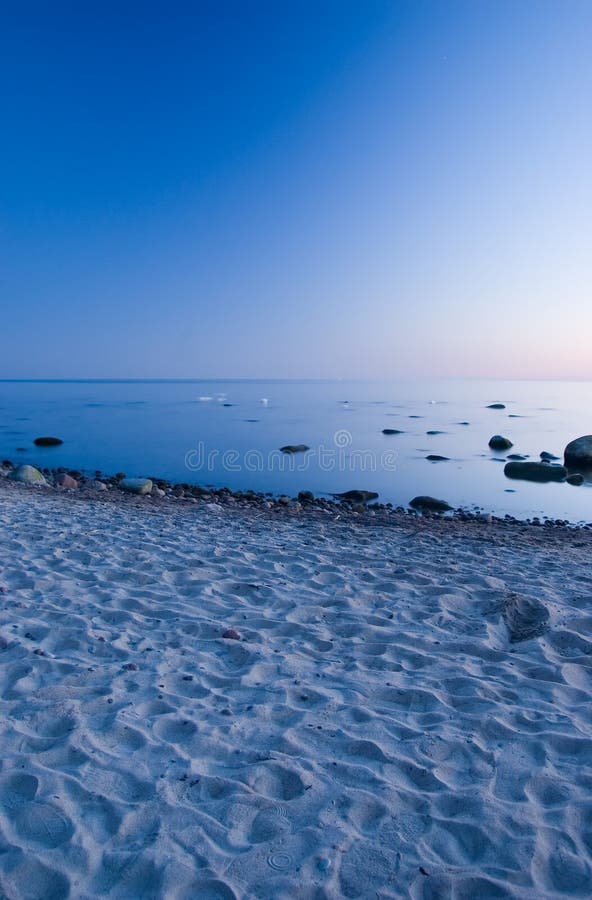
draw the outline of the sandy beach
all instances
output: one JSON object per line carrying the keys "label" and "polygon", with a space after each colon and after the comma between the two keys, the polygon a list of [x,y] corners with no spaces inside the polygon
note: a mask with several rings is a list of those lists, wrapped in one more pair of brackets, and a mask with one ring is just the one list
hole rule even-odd
{"label": "sandy beach", "polygon": [[0,790],[0,889],[6,898],[316,898],[542,898],[589,896],[592,870],[592,576],[590,531],[403,517],[386,524],[342,518],[336,512],[223,508],[219,503],[178,504],[118,495],[93,498],[16,484],[0,481],[0,695],[2,714]]}

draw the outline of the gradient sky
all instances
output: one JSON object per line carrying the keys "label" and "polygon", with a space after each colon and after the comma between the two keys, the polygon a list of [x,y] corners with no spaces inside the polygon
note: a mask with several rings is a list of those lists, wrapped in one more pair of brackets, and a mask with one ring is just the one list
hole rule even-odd
{"label": "gradient sky", "polygon": [[0,377],[392,377],[411,374],[517,377],[592,377],[592,3],[587,0],[326,0],[171,2],[23,2],[0,8]]}

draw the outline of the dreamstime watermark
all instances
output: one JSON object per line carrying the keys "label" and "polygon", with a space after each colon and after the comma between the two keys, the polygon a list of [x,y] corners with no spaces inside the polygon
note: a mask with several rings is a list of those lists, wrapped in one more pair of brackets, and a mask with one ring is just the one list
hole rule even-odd
{"label": "dreamstime watermark", "polygon": [[375,450],[354,448],[352,434],[346,430],[337,430],[333,436],[333,446],[320,445],[302,451],[286,452],[278,449],[267,452],[252,448],[242,451],[231,449],[221,450],[207,447],[203,440],[185,454],[185,467],[192,472],[215,472],[221,470],[232,473],[248,472],[252,473],[265,472],[304,472],[314,468],[324,472],[357,472],[396,471],[397,452],[391,449],[380,452]]}

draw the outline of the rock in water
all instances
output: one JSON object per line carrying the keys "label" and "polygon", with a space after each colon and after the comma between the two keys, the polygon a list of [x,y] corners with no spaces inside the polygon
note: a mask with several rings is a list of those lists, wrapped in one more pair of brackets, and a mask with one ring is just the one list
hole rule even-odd
{"label": "rock in water", "polygon": [[495,409],[499,410],[504,409],[506,408],[504,404],[500,403],[495,403],[488,405],[487,409],[488,408],[491,409]]}
{"label": "rock in water", "polygon": [[507,438],[503,436],[499,435],[494,435],[489,440],[488,444],[491,449],[497,450],[501,450],[510,449],[514,444]]}
{"label": "rock in water", "polygon": [[542,451],[540,454],[540,459],[543,461],[549,461],[547,462],[555,461],[559,459],[559,457],[547,451]]}
{"label": "rock in water", "polygon": [[556,466],[541,462],[508,462],[504,468],[504,473],[507,478],[518,479],[540,482],[559,482],[564,481],[568,473],[566,468],[562,466]]}
{"label": "rock in water", "polygon": [[592,435],[586,435],[578,438],[570,442],[566,447],[564,453],[564,465],[573,467],[582,466],[585,468],[592,469]]}
{"label": "rock in water", "polygon": [[385,435],[395,435],[405,433],[400,430],[391,428],[386,428],[381,431]]}
{"label": "rock in water", "polygon": [[56,476],[55,481],[56,486],[74,489],[78,487],[78,481],[70,475],[66,473],[61,473]]}
{"label": "rock in water", "polygon": [[34,443],[35,445],[41,447],[58,446],[63,444],[63,440],[54,437],[46,436],[35,438]]}
{"label": "rock in water", "polygon": [[436,454],[430,454],[426,456],[426,460],[435,462],[438,461],[447,461],[450,459],[447,457]]}
{"label": "rock in water", "polygon": [[452,507],[445,501],[429,496],[417,496],[410,501],[409,504],[412,508],[422,511],[443,512],[452,510]]}
{"label": "rock in water", "polygon": [[379,494],[375,492],[359,490],[352,490],[341,493],[335,494],[333,495],[338,498],[355,503],[365,503],[371,500],[378,498]]}
{"label": "rock in water", "polygon": [[516,454],[509,454],[507,457],[508,460],[519,461],[523,461],[527,459],[527,455],[523,455],[515,453]]}
{"label": "rock in water", "polygon": [[46,485],[47,483],[42,473],[36,468],[30,465],[19,465],[11,474],[10,478],[18,482],[37,485]]}
{"label": "rock in water", "polygon": [[119,481],[119,486],[123,491],[140,495],[145,495],[151,493],[153,485],[153,480],[141,478],[124,478]]}
{"label": "rock in water", "polygon": [[580,473],[574,473],[567,476],[566,481],[569,485],[578,486],[582,485],[585,481],[585,477]]}
{"label": "rock in water", "polygon": [[503,609],[503,617],[508,630],[510,642],[515,643],[531,639],[541,635],[548,628],[549,614],[547,609],[540,601],[515,593],[511,593],[506,600]]}
{"label": "rock in water", "polygon": [[293,454],[307,451],[311,448],[304,444],[299,444],[297,445],[286,445],[280,448],[280,452],[287,454]]}

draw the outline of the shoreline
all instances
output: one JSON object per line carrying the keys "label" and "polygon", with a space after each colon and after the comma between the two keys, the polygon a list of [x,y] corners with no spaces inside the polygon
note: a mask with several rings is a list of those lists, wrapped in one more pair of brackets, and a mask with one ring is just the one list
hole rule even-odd
{"label": "shoreline", "polygon": [[[131,479],[135,481],[150,480],[154,487],[149,493],[139,496],[121,489],[120,484],[126,474],[106,475],[97,469],[92,475],[87,471],[70,469],[63,467],[51,468],[45,467],[38,469],[47,480],[46,484],[21,484],[20,487],[32,488],[47,495],[53,494],[75,496],[81,499],[139,500],[145,507],[152,502],[159,505],[169,503],[174,506],[198,503],[218,504],[225,508],[263,510],[271,512],[287,512],[292,515],[306,513],[333,514],[351,521],[366,520],[378,524],[398,524],[408,519],[463,523],[483,523],[493,526],[554,530],[563,529],[570,532],[592,532],[592,522],[575,522],[543,516],[523,519],[507,514],[501,516],[486,512],[483,508],[451,508],[444,512],[400,506],[375,500],[359,502],[347,500],[335,495],[327,497],[314,496],[310,491],[300,491],[296,497],[246,490],[232,490],[226,487],[210,488],[184,482],[178,483],[156,477],[148,479]],[[19,466],[5,459],[0,465],[0,485],[20,485],[9,476]],[[67,474],[76,480],[76,487],[68,487],[54,483],[56,478]],[[100,489],[94,486],[98,481]]]}

